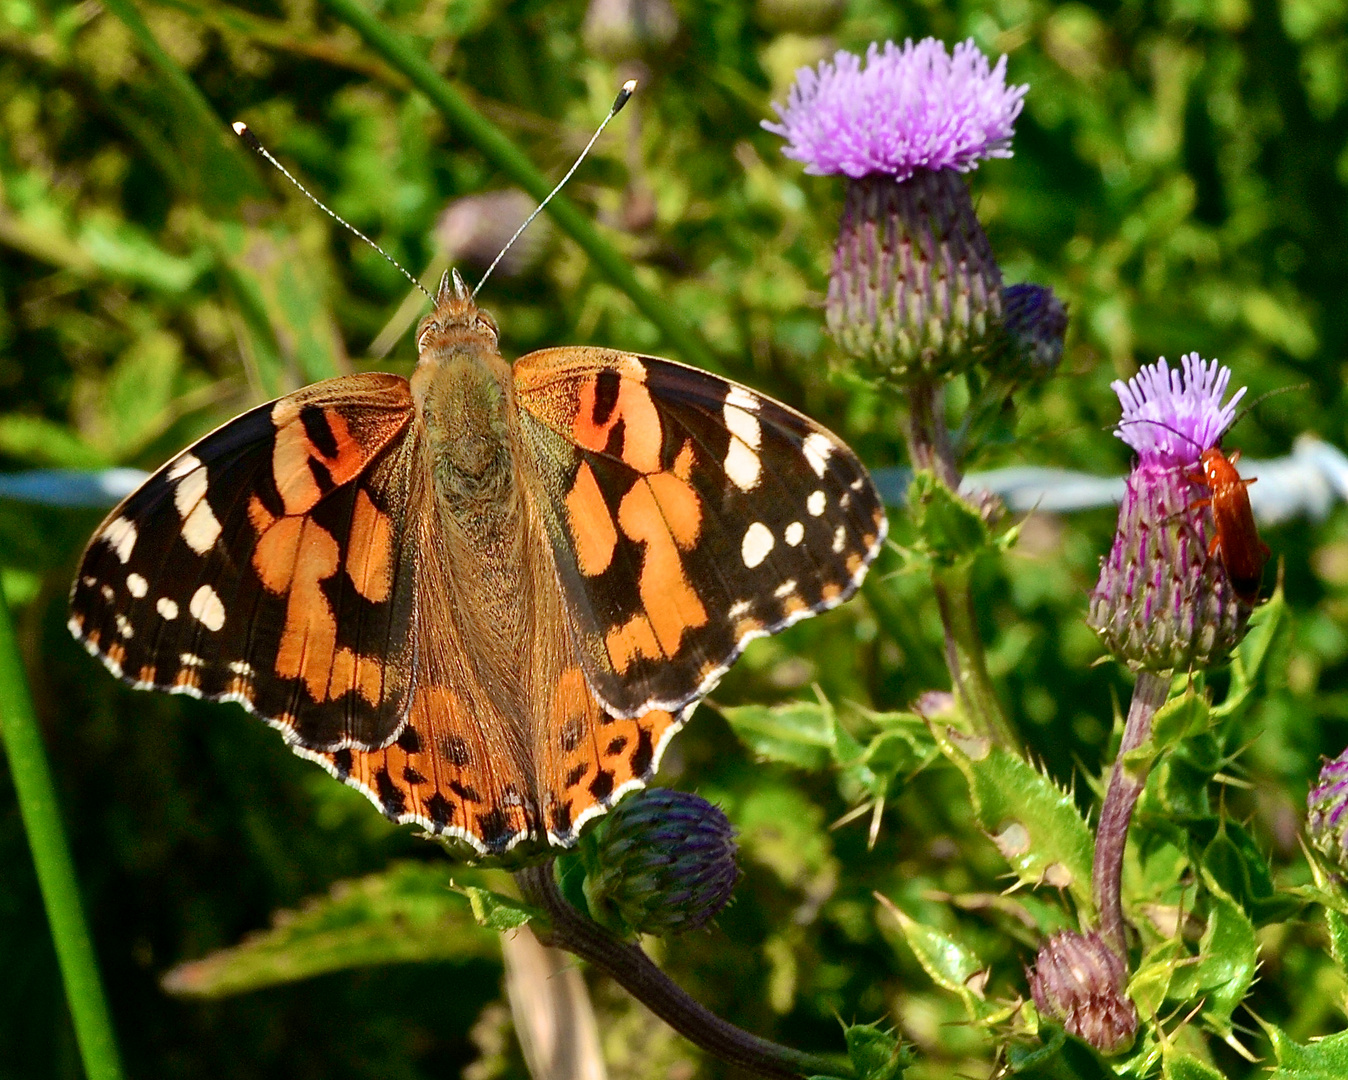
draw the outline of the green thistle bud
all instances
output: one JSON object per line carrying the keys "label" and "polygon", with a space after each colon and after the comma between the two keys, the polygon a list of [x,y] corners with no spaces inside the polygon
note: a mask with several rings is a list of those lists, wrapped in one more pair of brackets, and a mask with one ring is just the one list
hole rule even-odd
{"label": "green thistle bud", "polygon": [[1123,959],[1107,945],[1098,933],[1082,934],[1071,931],[1059,931],[1048,938],[1040,948],[1029,980],[1032,997],[1041,1015],[1059,1021],[1066,1030],[1107,1055],[1123,1052],[1132,1045],[1139,1022],[1136,1006],[1126,995],[1127,971]]}
{"label": "green thistle bud", "polygon": [[1342,870],[1348,871],[1348,750],[1339,756],[1325,763],[1319,775],[1318,781],[1308,794],[1308,831],[1314,846]]}
{"label": "green thistle bud", "polygon": [[842,350],[857,361],[862,372],[900,380],[950,374],[967,368],[1001,337],[1001,273],[974,209],[966,179],[952,170],[919,170],[903,182],[881,174],[849,181],[826,304],[826,322]]}
{"label": "green thistle bud", "polygon": [[728,902],[738,876],[733,829],[723,812],[697,795],[665,789],[645,789],[622,801],[602,822],[584,853],[586,872],[584,890],[593,918],[619,932],[632,931],[660,936],[679,934],[705,926]]}

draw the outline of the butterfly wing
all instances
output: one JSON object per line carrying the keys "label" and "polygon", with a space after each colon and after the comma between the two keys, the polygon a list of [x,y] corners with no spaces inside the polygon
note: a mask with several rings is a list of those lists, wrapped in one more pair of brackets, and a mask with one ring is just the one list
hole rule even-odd
{"label": "butterfly wing", "polygon": [[836,437],[800,413],[742,386],[670,361],[601,349],[562,348],[534,352],[515,363],[515,383],[525,437],[551,498],[544,515],[587,676],[608,712],[634,718],[654,708],[675,714],[710,690],[750,641],[841,603],[855,591],[884,539],[887,524],[878,493],[859,459]]}
{"label": "butterfly wing", "polygon": [[394,375],[366,374],[320,382],[232,420],[172,460],[116,508],[91,539],[72,588],[70,630],[115,674],[134,685],[218,700],[236,700],[283,731],[291,742],[315,750],[383,746],[397,735],[408,711],[413,668],[414,561],[403,545],[412,404],[407,381]]}

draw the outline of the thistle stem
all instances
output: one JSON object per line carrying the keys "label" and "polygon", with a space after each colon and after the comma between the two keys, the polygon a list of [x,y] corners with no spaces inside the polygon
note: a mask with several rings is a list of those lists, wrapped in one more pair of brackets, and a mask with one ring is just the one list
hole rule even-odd
{"label": "thistle stem", "polygon": [[[933,585],[945,635],[946,659],[954,693],[975,734],[987,737],[1006,747],[1016,748],[1018,741],[1000,705],[987,668],[985,651],[978,629],[972,591],[972,563],[965,561],[952,565],[933,565]],[[913,468],[929,470],[953,492],[958,492],[962,480],[945,421],[940,389],[933,381],[919,380],[908,389],[909,420],[908,445]]]}
{"label": "thistle stem", "polygon": [[1156,713],[1167,699],[1170,683],[1169,678],[1143,671],[1137,678],[1118,754],[1113,766],[1098,825],[1092,878],[1093,890],[1101,922],[1100,931],[1106,942],[1121,956],[1127,956],[1127,939],[1121,899],[1121,880],[1125,846],[1133,810],[1147,780],[1151,761],[1130,764],[1126,757],[1148,740]]}
{"label": "thistle stem", "polygon": [[841,1062],[801,1052],[756,1036],[720,1018],[693,999],[664,974],[638,946],[624,942],[575,909],[557,889],[552,861],[517,872],[515,878],[525,899],[546,914],[550,927],[535,929],[540,941],[549,946],[566,950],[599,968],[691,1042],[722,1060],[759,1075],[774,1077],[791,1077],[816,1075],[851,1076],[852,1070]]}

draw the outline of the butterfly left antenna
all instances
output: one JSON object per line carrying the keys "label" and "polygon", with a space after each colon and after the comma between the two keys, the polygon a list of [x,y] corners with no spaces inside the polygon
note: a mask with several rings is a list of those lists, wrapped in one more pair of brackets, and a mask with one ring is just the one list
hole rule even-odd
{"label": "butterfly left antenna", "polygon": [[637,79],[631,79],[624,83],[617,95],[609,111],[575,161],[565,175],[519,227],[498,253],[471,293],[474,299],[498,264],[525,230],[569,180],[584,160],[608,124],[626,104],[636,89]]}
{"label": "butterfly left antenna", "polygon": [[376,243],[357,228],[337,214],[309,191],[265,148],[247,126],[242,122],[235,122],[232,126],[235,132],[249,148],[256,152],[272,165],[304,195],[319,208],[353,234],[371,247],[400,272],[433,303],[435,299],[427,289],[399,263]]}

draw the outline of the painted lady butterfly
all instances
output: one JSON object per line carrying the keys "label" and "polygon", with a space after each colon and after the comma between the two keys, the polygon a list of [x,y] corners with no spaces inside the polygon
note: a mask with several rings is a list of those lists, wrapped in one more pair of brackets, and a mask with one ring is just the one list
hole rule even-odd
{"label": "painted lady butterfly", "polygon": [[318,383],[239,416],[177,456],[113,511],[91,540],[72,588],[70,629],[112,672],[137,687],[238,702],[282,731],[291,748],[366,794],[387,816],[462,841],[471,856],[521,854],[573,844],[582,825],[652,776],[670,737],[750,641],[841,603],[856,590],[886,533],[880,496],[859,460],[836,437],[788,407],[712,375],[665,360],[596,348],[548,348],[509,364],[499,354],[497,328],[456,275],[442,280],[433,312],[420,323],[414,375],[360,374]]}

